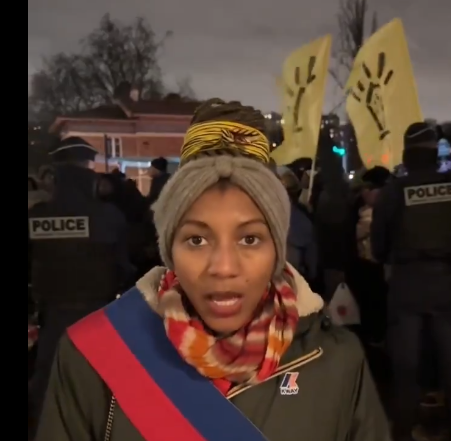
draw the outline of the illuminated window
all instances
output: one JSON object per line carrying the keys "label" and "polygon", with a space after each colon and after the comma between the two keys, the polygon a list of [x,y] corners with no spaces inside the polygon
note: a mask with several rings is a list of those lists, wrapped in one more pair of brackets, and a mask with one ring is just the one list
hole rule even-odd
{"label": "illuminated window", "polygon": [[108,138],[107,141],[107,154],[109,158],[118,158],[122,157],[122,143],[120,138]]}

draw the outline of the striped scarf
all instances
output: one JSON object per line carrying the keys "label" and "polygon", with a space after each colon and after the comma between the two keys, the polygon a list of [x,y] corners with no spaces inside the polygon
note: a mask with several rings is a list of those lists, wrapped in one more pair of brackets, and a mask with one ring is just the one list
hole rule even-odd
{"label": "striped scarf", "polygon": [[[281,282],[265,293],[261,305],[250,323],[230,336],[219,339],[207,332],[199,319],[189,315],[184,306],[183,293],[174,272],[168,270],[162,278],[158,292],[159,310],[163,316],[167,336],[184,360],[195,368],[202,375],[213,380],[220,391],[226,394],[233,383],[241,384],[257,384],[272,375],[279,365],[280,360],[292,341],[299,316],[296,304],[296,295],[287,282]],[[287,275],[292,276],[286,268]]]}

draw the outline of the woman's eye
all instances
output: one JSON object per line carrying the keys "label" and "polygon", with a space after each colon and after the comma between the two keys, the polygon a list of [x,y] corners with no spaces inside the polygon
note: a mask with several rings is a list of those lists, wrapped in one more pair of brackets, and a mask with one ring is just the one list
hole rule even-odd
{"label": "woman's eye", "polygon": [[193,236],[188,239],[188,243],[193,246],[200,246],[205,244],[205,240],[203,237],[199,236]]}
{"label": "woman's eye", "polygon": [[257,237],[252,235],[247,235],[249,236],[245,236],[242,240],[241,238],[240,244],[247,245],[249,246],[258,244],[260,241],[261,240]]}

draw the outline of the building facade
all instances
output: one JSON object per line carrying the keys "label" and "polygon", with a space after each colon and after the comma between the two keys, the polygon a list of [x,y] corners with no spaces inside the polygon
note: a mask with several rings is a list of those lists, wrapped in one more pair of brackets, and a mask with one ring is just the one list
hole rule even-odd
{"label": "building facade", "polygon": [[193,114],[199,103],[170,99],[157,102],[135,100],[131,96],[115,100],[115,104],[108,106],[102,106],[72,115],[59,117],[55,120],[50,129],[51,133],[58,134],[63,138],[74,136],[81,137],[91,144],[99,153],[96,162],[96,171],[105,172],[118,168],[137,182],[138,186],[143,193],[147,192],[149,187],[148,169],[153,158],[164,157],[168,160],[170,171],[174,170],[177,166],[179,161],[179,155],[185,133],[189,125]]}

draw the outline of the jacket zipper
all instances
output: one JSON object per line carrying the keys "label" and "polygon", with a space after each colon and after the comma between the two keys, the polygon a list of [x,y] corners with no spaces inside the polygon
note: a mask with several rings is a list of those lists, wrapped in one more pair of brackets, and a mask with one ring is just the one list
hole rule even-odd
{"label": "jacket zipper", "polygon": [[275,373],[263,381],[257,384],[253,385],[248,385],[243,387],[237,386],[231,389],[226,397],[229,400],[235,397],[245,391],[253,387],[255,387],[263,383],[279,376],[291,370],[307,364],[312,361],[322,356],[324,350],[320,347],[306,355],[294,360],[291,362],[279,367]]}
{"label": "jacket zipper", "polygon": [[111,441],[112,430],[114,417],[114,413],[116,404],[116,400],[114,396],[112,396],[110,403],[108,414],[104,439],[104,441]]}

